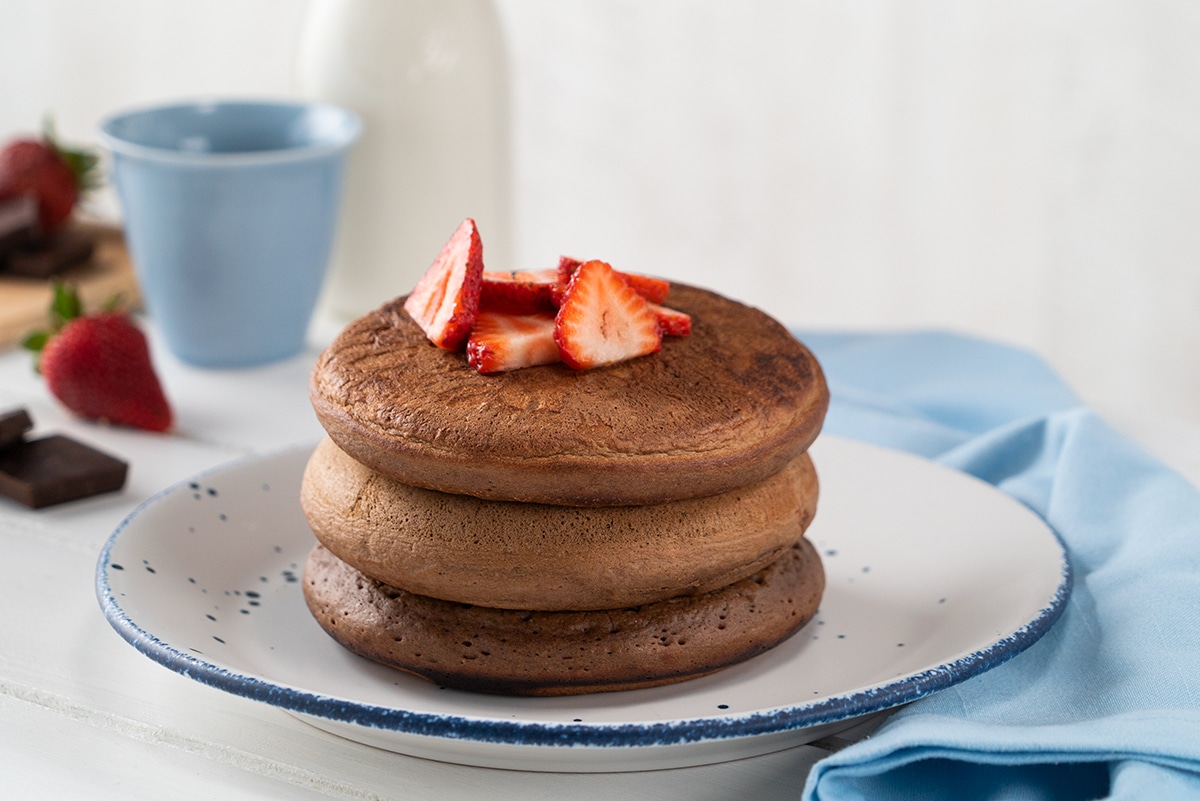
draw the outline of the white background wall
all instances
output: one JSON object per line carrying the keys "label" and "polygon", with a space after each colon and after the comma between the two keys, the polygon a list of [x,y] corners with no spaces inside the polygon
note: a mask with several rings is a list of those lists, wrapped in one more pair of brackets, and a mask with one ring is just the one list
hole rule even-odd
{"label": "white background wall", "polygon": [[[870,2],[667,0],[496,0],[512,55],[516,266],[547,267],[564,251],[605,258],[617,266],[711,286],[800,326],[866,328],[949,327],[1031,347],[1050,360],[1085,397],[1099,405],[1200,420],[1200,7],[1183,0],[1023,0]],[[0,136],[33,129],[52,110],[66,139],[94,139],[96,122],[108,111],[139,102],[199,95],[294,95],[294,60],[305,7],[302,0],[0,0]]]}

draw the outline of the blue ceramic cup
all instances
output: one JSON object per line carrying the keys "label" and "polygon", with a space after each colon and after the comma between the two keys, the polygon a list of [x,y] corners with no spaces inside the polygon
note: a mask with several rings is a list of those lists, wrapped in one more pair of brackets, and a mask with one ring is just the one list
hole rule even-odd
{"label": "blue ceramic cup", "polygon": [[345,155],[361,132],[361,120],[351,112],[328,104],[297,102],[222,101],[173,104],[121,112],[101,122],[101,139],[112,154],[112,178],[125,218],[126,237],[148,313],[159,327],[170,350],[185,362],[204,367],[241,367],[277,361],[298,353],[304,347],[307,330],[327,268],[337,222]]}

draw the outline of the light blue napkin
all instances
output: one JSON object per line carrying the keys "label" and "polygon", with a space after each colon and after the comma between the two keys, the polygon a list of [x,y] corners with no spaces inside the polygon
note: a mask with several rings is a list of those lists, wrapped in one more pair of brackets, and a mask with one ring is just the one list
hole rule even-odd
{"label": "light blue napkin", "polygon": [[900,709],[873,736],[818,763],[809,776],[804,798],[822,801],[853,799],[1153,799],[1200,799],[1200,491],[1105,424],[1077,398],[1043,362],[1025,351],[961,336],[939,333],[848,335],[801,332],[824,366],[833,397],[825,431],[922,454],[991,483],[1041,514],[1066,542],[1075,578],[1073,593],[1062,618],[1040,642],[996,669]]}

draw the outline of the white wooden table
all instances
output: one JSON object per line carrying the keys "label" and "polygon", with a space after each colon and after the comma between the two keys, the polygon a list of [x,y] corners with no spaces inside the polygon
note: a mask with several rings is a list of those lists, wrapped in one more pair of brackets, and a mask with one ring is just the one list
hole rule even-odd
{"label": "white wooden table", "polygon": [[[276,708],[209,688],[157,665],[126,644],[102,617],[92,584],[98,553],[114,527],[138,504],[166,486],[231,459],[316,440],[322,434],[307,401],[306,382],[316,350],[263,369],[220,372],[190,369],[155,347],[156,361],[177,413],[177,430],[168,437],[100,426],[73,419],[49,397],[23,351],[0,352],[0,410],[24,405],[35,419],[35,434],[64,432],[128,459],[132,467],[125,492],[35,512],[0,498],[0,610],[0,798],[8,799],[315,798],[494,799],[609,799],[613,798],[756,799],[797,798],[811,764],[844,741],[838,738],[769,755],[724,764],[656,772],[581,775],[518,772],[467,767],[413,758],[346,741],[310,726]],[[1200,473],[1200,427],[1139,420],[1123,423],[1135,436],[1196,481]]]}

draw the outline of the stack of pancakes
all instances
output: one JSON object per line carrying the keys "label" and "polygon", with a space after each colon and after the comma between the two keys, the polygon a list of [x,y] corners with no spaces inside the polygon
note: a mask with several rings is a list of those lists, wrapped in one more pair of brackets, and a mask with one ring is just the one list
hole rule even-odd
{"label": "stack of pancakes", "polygon": [[329,436],[314,452],[303,479],[302,506],[318,541],[306,565],[304,589],[311,612],[329,634],[355,653],[447,686],[495,693],[555,695],[650,687],[710,673],[771,648],[803,626],[816,611],[825,583],[820,561],[803,534],[817,510],[818,481],[807,448],[818,434],[829,399],[820,367],[807,349],[768,315],[704,290],[674,285],[670,305],[692,316],[692,335],[664,342],[661,353],[586,372],[554,364],[493,376],[478,375],[459,355],[433,346],[396,299],[348,326],[321,356],[313,370],[310,399]]}

